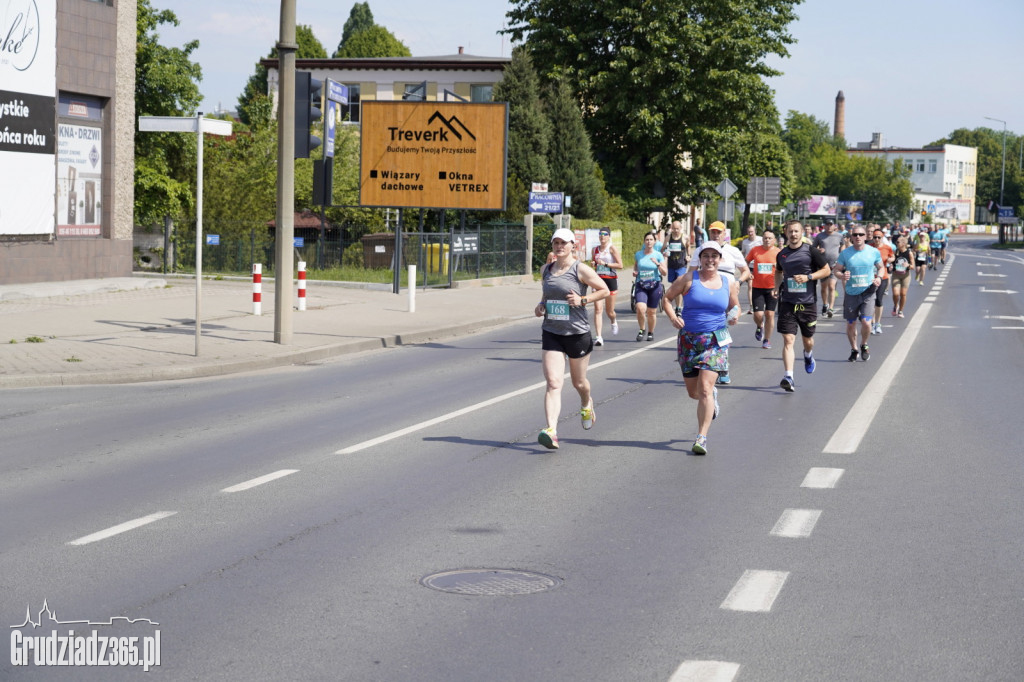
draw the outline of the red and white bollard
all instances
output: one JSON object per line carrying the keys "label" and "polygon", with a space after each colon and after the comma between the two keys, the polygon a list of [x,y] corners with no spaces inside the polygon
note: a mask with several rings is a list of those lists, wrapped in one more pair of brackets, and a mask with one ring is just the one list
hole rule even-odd
{"label": "red and white bollard", "polygon": [[256,262],[253,266],[252,276],[253,286],[252,296],[253,310],[252,314],[258,316],[262,315],[262,264]]}
{"label": "red and white bollard", "polygon": [[298,261],[298,302],[297,311],[306,311],[306,263],[303,261]]}

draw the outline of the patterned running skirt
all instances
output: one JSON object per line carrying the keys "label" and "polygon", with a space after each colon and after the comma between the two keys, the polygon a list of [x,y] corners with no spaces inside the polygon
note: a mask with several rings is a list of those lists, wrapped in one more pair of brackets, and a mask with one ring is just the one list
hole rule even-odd
{"label": "patterned running skirt", "polygon": [[703,369],[718,372],[728,372],[728,345],[720,346],[713,332],[690,333],[680,329],[677,342],[678,362],[684,375],[694,376],[698,370]]}

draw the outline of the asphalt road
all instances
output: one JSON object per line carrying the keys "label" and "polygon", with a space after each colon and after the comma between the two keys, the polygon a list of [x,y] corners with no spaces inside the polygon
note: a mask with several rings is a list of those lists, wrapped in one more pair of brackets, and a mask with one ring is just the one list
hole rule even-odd
{"label": "asphalt road", "polygon": [[[531,321],[450,343],[398,348],[304,366],[236,377],[125,386],[0,391],[0,608],[10,627],[38,614],[44,600],[60,620],[150,619],[120,629],[143,634],[160,630],[161,661],[148,675],[169,679],[236,680],[1016,680],[1024,678],[1024,622],[1020,381],[1024,374],[1024,293],[1024,265],[1020,256],[979,249],[980,241],[956,240],[954,260],[913,290],[907,319],[884,318],[885,334],[871,338],[871,361],[851,363],[841,320],[821,320],[815,375],[798,374],[795,394],[781,391],[780,338],[771,352],[755,344],[749,315],[734,330],[733,385],[720,390],[722,413],[711,430],[708,457],[689,454],[697,418],[680,380],[670,329],[662,318],[655,343],[634,343],[635,326],[620,312],[623,332],[595,352],[590,371],[599,420],[589,433],[580,428],[571,387],[565,389],[559,451],[550,453],[535,443],[543,421],[538,322]],[[32,668],[2,658],[2,679],[127,679],[146,674],[135,668]],[[433,573],[470,569],[486,571],[451,594],[422,584]],[[46,624],[18,630],[34,636],[94,626]]]}

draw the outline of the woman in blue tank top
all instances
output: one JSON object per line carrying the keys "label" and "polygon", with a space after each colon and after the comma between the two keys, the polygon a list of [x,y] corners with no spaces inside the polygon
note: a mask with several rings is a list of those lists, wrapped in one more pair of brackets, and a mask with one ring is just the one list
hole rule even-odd
{"label": "woman in blue tank top", "polygon": [[721,245],[714,241],[707,241],[698,250],[699,267],[693,273],[675,280],[666,293],[664,300],[670,302],[675,296],[682,295],[684,301],[682,318],[678,316],[670,303],[663,306],[671,324],[679,330],[677,346],[678,358],[689,397],[697,401],[698,435],[692,447],[694,454],[707,454],[707,436],[712,420],[717,417],[719,409],[715,384],[720,372],[728,372],[728,347],[732,340],[728,327],[737,323],[739,315],[739,285],[732,276],[717,271],[722,255]]}

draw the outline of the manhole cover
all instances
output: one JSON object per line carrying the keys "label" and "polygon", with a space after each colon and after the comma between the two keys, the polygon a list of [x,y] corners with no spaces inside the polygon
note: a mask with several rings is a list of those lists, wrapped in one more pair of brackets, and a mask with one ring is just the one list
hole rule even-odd
{"label": "manhole cover", "polygon": [[556,587],[560,580],[551,576],[534,572],[505,569],[467,569],[441,572],[426,576],[420,581],[423,585],[436,590],[450,593],[470,595],[499,596],[511,596],[529,594],[545,591]]}

